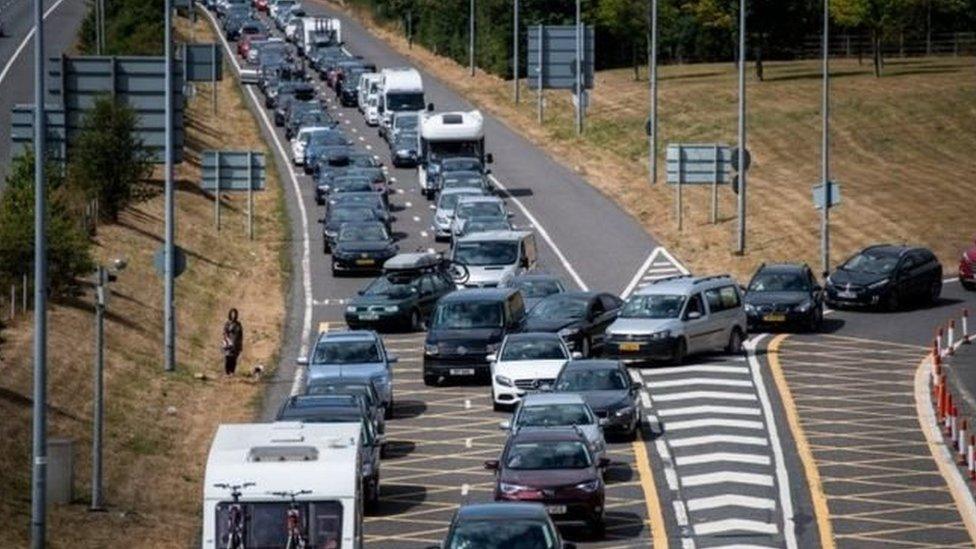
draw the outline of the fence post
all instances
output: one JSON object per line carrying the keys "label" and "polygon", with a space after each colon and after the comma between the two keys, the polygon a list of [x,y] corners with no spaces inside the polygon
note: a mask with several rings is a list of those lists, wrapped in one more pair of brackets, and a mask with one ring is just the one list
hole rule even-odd
{"label": "fence post", "polygon": [[26,312],[27,308],[27,297],[28,281],[28,277],[26,273],[23,274],[22,297],[22,311]]}
{"label": "fence post", "polygon": [[11,284],[10,293],[10,319],[11,321],[15,318],[16,304],[16,291],[15,284]]}

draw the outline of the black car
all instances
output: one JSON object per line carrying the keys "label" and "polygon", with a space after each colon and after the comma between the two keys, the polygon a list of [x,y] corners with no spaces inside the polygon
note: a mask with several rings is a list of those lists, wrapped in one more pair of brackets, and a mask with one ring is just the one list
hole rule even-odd
{"label": "black car", "polygon": [[632,380],[626,367],[619,361],[602,359],[572,360],[565,365],[554,382],[553,391],[579,393],[598,417],[606,420],[604,432],[625,434],[630,438],[635,438],[641,425],[640,383]]}
{"label": "black car", "polygon": [[290,86],[279,87],[278,94],[274,103],[274,124],[279,127],[283,126],[287,117],[293,102],[301,102],[314,100],[316,96],[316,90],[312,84],[305,82],[293,82]]}
{"label": "black car", "polygon": [[488,380],[490,376],[490,364],[486,357],[498,350],[505,335],[521,330],[525,316],[525,311],[521,292],[516,289],[484,288],[454,292],[440,299],[432,315],[424,347],[423,375],[425,384],[434,385],[443,379],[456,378]]}
{"label": "black car", "polygon": [[449,274],[435,269],[386,272],[359,291],[357,296],[348,302],[345,312],[345,320],[350,329],[368,328],[373,329],[387,328],[423,331],[426,322],[439,299],[455,290],[455,284]]}
{"label": "black car", "polygon": [[356,205],[346,205],[344,206],[338,206],[327,209],[325,217],[319,220],[323,225],[323,253],[330,253],[338,237],[341,226],[346,223],[353,222],[360,222],[381,221],[374,210],[368,206]]}
{"label": "black car", "polygon": [[376,271],[380,269],[385,261],[396,255],[398,248],[382,222],[376,221],[369,222],[345,223],[340,227],[338,236],[332,250],[332,274],[335,276],[341,273],[357,271]]}
{"label": "black car", "polygon": [[750,329],[764,327],[782,327],[789,326],[811,331],[819,330],[823,321],[823,291],[811,269],[805,264],[787,264],[762,264],[753,276],[746,290],[744,298],[744,307]]}
{"label": "black car", "polygon": [[327,183],[318,184],[315,190],[317,199],[321,193],[323,200],[328,200],[331,196],[346,193],[356,193],[373,192],[373,185],[366,177],[339,175]]}
{"label": "black car", "polygon": [[394,167],[413,167],[417,165],[419,160],[419,140],[418,133],[414,131],[400,131],[390,145],[391,160]]}
{"label": "black car", "polygon": [[606,329],[616,318],[623,303],[621,299],[611,294],[594,292],[566,292],[551,295],[541,300],[529,311],[524,327],[525,331],[544,332],[556,332],[564,339],[571,350],[580,352],[585,358],[602,349]]}
{"label": "black car", "polygon": [[383,434],[385,430],[385,420],[387,413],[385,406],[381,399],[373,382],[369,376],[339,371],[333,375],[323,374],[308,382],[305,388],[305,395],[350,395],[357,396],[363,399],[370,418],[379,434]]}
{"label": "black car", "polygon": [[442,546],[432,546],[426,549],[452,549],[464,547],[483,549],[576,549],[575,544],[562,541],[544,506],[538,503],[520,502],[462,504],[453,517],[446,537]]}
{"label": "black car", "polygon": [[330,195],[327,203],[329,208],[354,205],[366,207],[372,209],[377,219],[383,222],[389,231],[392,225],[393,219],[386,204],[377,192],[346,192]]}
{"label": "black car", "polygon": [[531,310],[538,302],[547,297],[556,294],[566,292],[565,286],[560,278],[554,275],[534,272],[530,272],[517,275],[503,282],[501,286],[521,289],[527,310]]}
{"label": "black car", "polygon": [[834,308],[864,306],[884,308],[891,311],[897,310],[909,302],[936,302],[941,294],[943,273],[942,266],[930,249],[897,245],[877,245],[866,248],[844,262],[826,280],[826,303]]}
{"label": "black car", "polygon": [[296,136],[301,128],[308,127],[335,127],[337,123],[322,107],[320,102],[316,101],[310,101],[308,102],[294,103],[288,114],[284,127],[285,127],[286,138],[290,140]]}

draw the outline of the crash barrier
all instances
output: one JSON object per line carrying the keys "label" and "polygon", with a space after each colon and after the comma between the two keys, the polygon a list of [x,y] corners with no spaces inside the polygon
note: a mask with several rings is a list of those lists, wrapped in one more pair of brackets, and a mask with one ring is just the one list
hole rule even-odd
{"label": "crash barrier", "polygon": [[932,342],[931,361],[932,390],[938,423],[941,427],[947,444],[955,457],[959,466],[966,470],[971,481],[976,482],[976,436],[969,426],[970,421],[965,417],[965,411],[960,412],[958,401],[953,397],[953,393],[943,369],[943,361],[952,356],[961,345],[971,344],[976,338],[976,333],[970,332],[969,313],[968,309],[962,309],[960,317],[951,319],[944,325],[937,329]]}

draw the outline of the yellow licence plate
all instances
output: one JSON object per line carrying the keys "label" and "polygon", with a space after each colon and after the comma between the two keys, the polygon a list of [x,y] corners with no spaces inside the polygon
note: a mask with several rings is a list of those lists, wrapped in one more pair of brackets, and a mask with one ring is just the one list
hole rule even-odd
{"label": "yellow licence plate", "polygon": [[640,343],[632,342],[622,342],[619,346],[621,351],[639,351],[640,347]]}
{"label": "yellow licence plate", "polygon": [[783,314],[768,314],[763,317],[764,321],[769,322],[785,322],[787,317]]}
{"label": "yellow licence plate", "polygon": [[356,260],[356,265],[372,265],[374,264],[374,260],[372,259],[360,259]]}

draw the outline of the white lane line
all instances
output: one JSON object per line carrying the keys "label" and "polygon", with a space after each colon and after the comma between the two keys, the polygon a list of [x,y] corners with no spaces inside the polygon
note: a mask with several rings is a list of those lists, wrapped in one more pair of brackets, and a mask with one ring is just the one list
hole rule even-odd
{"label": "white lane line", "polygon": [[412,218],[414,222],[420,222],[421,220],[422,219],[418,216],[413,216]]}
{"label": "white lane line", "polygon": [[664,469],[666,482],[670,490],[674,491],[678,491],[679,487],[676,471],[671,467],[667,465]]}
{"label": "white lane line", "polygon": [[654,395],[654,400],[660,402],[666,402],[682,400],[687,400],[689,401],[715,399],[726,400],[746,400],[753,401],[757,400],[756,395],[751,393],[724,392],[718,391],[689,391],[685,392],[671,393],[659,395]]}
{"label": "white lane line", "polygon": [[753,520],[739,519],[725,519],[722,520],[700,523],[693,526],[695,534],[700,536],[737,531],[741,531],[766,534],[774,534],[778,533],[778,526],[774,523],[767,523]]}
{"label": "white lane line", "polygon": [[673,500],[673,505],[675,516],[676,521],[679,526],[684,527],[688,525],[688,518],[687,511],[684,504],[681,500]]}
{"label": "white lane line", "polygon": [[719,471],[704,474],[683,476],[680,480],[683,487],[687,487],[708,486],[708,485],[732,483],[768,487],[773,486],[773,478],[769,475],[731,471]]}
{"label": "white lane line", "polygon": [[707,418],[705,419],[698,419],[669,422],[665,423],[665,428],[669,431],[674,431],[690,429],[695,429],[715,427],[722,427],[743,429],[764,430],[764,425],[762,421],[755,421],[735,419]]}
{"label": "white lane line", "polygon": [[620,294],[621,298],[626,299],[637,285],[646,270],[655,261],[659,254],[660,247],[653,249],[630,282]]}
{"label": "white lane line", "polygon": [[778,549],[771,546],[755,544],[728,544],[730,545],[714,546],[709,549]]}
{"label": "white lane line", "polygon": [[675,460],[676,465],[681,466],[696,465],[712,463],[735,463],[759,465],[769,465],[771,461],[769,456],[760,454],[750,454],[721,452],[676,457]]}
{"label": "white lane line", "polygon": [[767,446],[769,442],[763,437],[759,437],[732,435],[707,435],[675,439],[668,441],[673,448],[684,448],[703,445],[709,445],[723,443],[760,446]]}
{"label": "white lane line", "polygon": [[737,494],[724,494],[722,495],[691,499],[687,500],[687,507],[689,511],[700,511],[732,506],[768,510],[775,510],[776,504],[775,500],[768,498],[763,498],[739,495]]}
{"label": "white lane line", "polygon": [[488,175],[489,179],[499,188],[506,193],[538,231],[540,235],[553,251],[557,258],[580,289],[587,292],[589,288],[558,247],[547,231],[517,197],[511,195],[503,184],[493,175]]}
{"label": "white lane line", "polygon": [[691,365],[693,366],[664,367],[649,369],[642,369],[643,375],[650,375],[654,376],[681,373],[719,373],[742,374],[749,374],[749,368],[742,366],[701,365]]}
{"label": "white lane line", "polygon": [[[36,30],[36,26],[32,26],[29,31],[5,65],[0,75],[0,84],[1,84],[19,55],[23,50],[34,35]],[[47,19],[50,14],[62,4],[64,0],[57,0],[54,4],[45,11],[42,16],[42,20]]]}
{"label": "white lane line", "polygon": [[[300,189],[297,176],[287,155],[273,124],[269,119],[261,103],[255,94],[252,86],[241,86],[246,89],[266,128],[272,137],[278,151],[288,171],[299,210],[302,227],[302,279],[304,298],[304,309],[300,350],[298,356],[307,357],[311,332],[313,305],[313,298],[311,274],[311,259],[308,214]],[[207,9],[202,10],[211,22],[214,28],[214,32],[218,35],[237,71],[239,76],[241,72],[241,68],[223,34],[219,32],[217,23]],[[291,390],[292,395],[299,394],[304,381],[305,367],[296,367]]]}
{"label": "white lane line", "polygon": [[784,536],[787,549],[796,549],[798,545],[789,477],[785,462],[784,453],[775,418],[760,369],[760,365],[755,353],[755,347],[762,341],[765,336],[760,336],[749,341],[746,345],[746,351],[756,387],[756,391],[761,403],[775,462],[775,471],[782,513]]}
{"label": "white lane line", "polygon": [[423,238],[427,238],[429,237],[429,233],[426,231],[422,231],[421,230],[420,235]]}
{"label": "white lane line", "polygon": [[688,386],[693,385],[710,385],[732,387],[752,387],[752,382],[748,380],[742,380],[718,378],[688,378],[646,383],[647,387],[653,389],[657,389]]}
{"label": "white lane line", "polygon": [[685,415],[705,414],[746,415],[756,416],[761,415],[761,410],[757,408],[709,405],[703,405],[699,406],[694,406],[678,408],[673,408],[658,410],[658,414],[663,417],[667,417]]}

